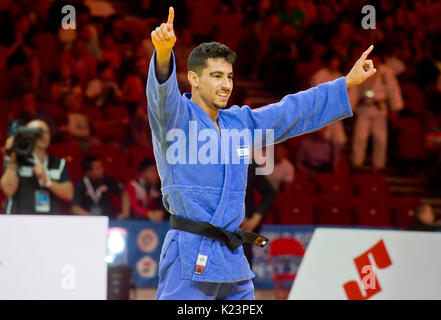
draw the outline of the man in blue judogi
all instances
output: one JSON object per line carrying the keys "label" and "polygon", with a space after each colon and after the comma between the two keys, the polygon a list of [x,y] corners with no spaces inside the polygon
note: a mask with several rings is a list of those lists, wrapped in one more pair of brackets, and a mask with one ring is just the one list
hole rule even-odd
{"label": "man in blue judogi", "polygon": [[151,35],[155,50],[150,63],[147,87],[149,121],[153,135],[154,152],[161,180],[164,205],[171,214],[171,230],[167,233],[162,249],[159,267],[160,280],[156,299],[255,299],[252,279],[255,275],[250,269],[241,244],[247,242],[263,247],[268,240],[255,234],[239,232],[239,228],[245,213],[244,202],[249,158],[253,148],[282,142],[288,138],[317,130],[333,122],[353,115],[348,98],[347,88],[362,82],[376,72],[371,60],[366,60],[372,46],[358,60],[348,75],[305,91],[285,96],[280,102],[252,110],[248,106],[225,108],[233,87],[233,65],[236,55],[227,46],[214,42],[201,44],[191,52],[188,62],[188,79],[191,85],[191,93],[180,94],[176,77],[176,65],[172,49],[176,41],[173,29],[174,10],[170,7],[168,21],[153,31]]}

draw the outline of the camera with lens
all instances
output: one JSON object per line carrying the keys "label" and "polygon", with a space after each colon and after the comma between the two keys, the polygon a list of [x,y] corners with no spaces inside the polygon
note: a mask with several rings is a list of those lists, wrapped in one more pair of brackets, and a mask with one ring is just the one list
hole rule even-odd
{"label": "camera with lens", "polygon": [[5,151],[8,153],[15,152],[18,165],[33,165],[33,152],[36,140],[42,136],[43,132],[42,128],[30,128],[26,126],[19,125],[18,121],[13,121],[10,127],[8,136],[14,136],[14,140],[12,148]]}

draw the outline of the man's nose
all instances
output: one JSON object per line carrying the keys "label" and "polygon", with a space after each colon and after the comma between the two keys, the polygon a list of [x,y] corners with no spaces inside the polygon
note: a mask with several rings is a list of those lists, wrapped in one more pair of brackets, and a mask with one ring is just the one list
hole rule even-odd
{"label": "man's nose", "polygon": [[226,78],[224,78],[222,82],[222,89],[225,90],[231,90],[233,85],[233,83],[232,79]]}

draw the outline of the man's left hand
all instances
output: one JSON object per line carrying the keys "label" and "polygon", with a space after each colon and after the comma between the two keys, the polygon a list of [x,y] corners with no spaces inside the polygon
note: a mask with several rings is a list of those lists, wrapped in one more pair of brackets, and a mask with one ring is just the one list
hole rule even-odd
{"label": "man's left hand", "polygon": [[374,46],[372,44],[361,56],[354,65],[348,74],[345,78],[346,80],[347,88],[360,84],[375,74],[377,70],[374,68],[373,61],[367,58],[370,52],[373,50]]}

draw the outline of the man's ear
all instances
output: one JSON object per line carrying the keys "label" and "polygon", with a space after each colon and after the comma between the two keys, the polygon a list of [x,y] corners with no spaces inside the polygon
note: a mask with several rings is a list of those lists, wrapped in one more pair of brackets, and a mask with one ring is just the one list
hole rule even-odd
{"label": "man's ear", "polygon": [[187,78],[188,76],[188,80],[191,86],[194,87],[198,88],[199,86],[199,76],[193,71],[188,71]]}

